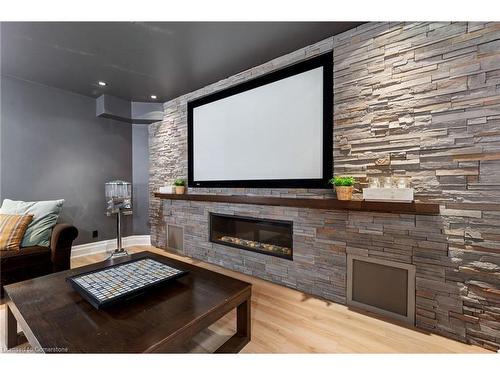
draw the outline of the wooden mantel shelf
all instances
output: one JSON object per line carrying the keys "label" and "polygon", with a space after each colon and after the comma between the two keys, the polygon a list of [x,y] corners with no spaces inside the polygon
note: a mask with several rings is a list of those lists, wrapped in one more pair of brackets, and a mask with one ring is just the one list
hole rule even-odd
{"label": "wooden mantel shelf", "polygon": [[259,205],[278,206],[333,210],[345,210],[360,211],[413,214],[430,215],[437,215],[440,211],[439,204],[414,202],[410,203],[392,202],[377,202],[358,200],[346,201],[342,201],[335,199],[324,198],[320,199],[304,198],[294,198],[263,196],[238,195],[192,194],[166,194],[155,192],[154,196],[161,199],[195,201]]}

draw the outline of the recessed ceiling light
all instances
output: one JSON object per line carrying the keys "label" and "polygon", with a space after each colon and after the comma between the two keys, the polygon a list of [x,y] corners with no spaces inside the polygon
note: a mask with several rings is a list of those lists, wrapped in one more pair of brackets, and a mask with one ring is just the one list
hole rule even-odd
{"label": "recessed ceiling light", "polygon": [[155,95],[151,95],[150,98],[153,99],[157,99],[157,96]]}
{"label": "recessed ceiling light", "polygon": [[107,84],[107,83],[103,81],[98,81],[98,85],[103,87],[108,85]]}

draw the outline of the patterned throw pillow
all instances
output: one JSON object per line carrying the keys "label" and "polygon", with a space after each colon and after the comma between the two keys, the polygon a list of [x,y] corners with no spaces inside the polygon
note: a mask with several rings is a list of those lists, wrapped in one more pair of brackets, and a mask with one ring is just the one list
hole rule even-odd
{"label": "patterned throw pillow", "polygon": [[54,227],[62,210],[64,200],[26,202],[22,201],[15,201],[8,199],[4,199],[2,206],[0,208],[0,214],[19,215],[33,215],[33,219],[27,229],[20,247],[39,246],[49,247],[50,239],[53,227]]}
{"label": "patterned throw pillow", "polygon": [[0,214],[0,251],[18,251],[22,240],[28,226],[31,222],[33,218],[33,215],[16,215]]}

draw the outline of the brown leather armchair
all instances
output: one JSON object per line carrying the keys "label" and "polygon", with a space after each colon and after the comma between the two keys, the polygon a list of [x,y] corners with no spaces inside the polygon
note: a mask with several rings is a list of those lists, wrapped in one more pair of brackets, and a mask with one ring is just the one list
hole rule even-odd
{"label": "brown leather armchair", "polygon": [[18,251],[0,251],[0,293],[2,297],[4,293],[3,286],[9,284],[33,278],[68,269],[70,268],[70,261],[72,244],[78,234],[77,228],[68,224],[56,224],[53,229],[49,247],[36,246],[30,247],[25,247]]}

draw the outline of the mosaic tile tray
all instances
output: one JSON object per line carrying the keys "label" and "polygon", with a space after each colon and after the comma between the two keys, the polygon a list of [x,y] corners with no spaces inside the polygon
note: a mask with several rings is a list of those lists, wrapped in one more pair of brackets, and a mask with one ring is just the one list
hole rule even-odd
{"label": "mosaic tile tray", "polygon": [[69,277],[67,280],[77,292],[81,294],[91,305],[98,309],[102,308],[123,300],[131,298],[146,291],[151,288],[185,275],[187,271],[179,269],[149,257],[136,259],[123,263]]}

